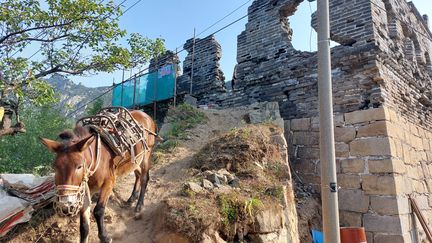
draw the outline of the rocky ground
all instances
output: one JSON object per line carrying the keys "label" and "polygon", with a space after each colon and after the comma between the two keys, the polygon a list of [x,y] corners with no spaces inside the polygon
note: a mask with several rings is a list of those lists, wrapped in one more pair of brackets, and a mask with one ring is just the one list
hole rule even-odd
{"label": "rocky ground", "polygon": [[[270,197],[262,197],[260,201],[253,201],[252,190],[259,183],[254,185],[254,178],[246,173],[250,171],[235,162],[242,156],[241,151],[250,149],[258,153],[250,155],[252,159],[262,159],[265,154],[259,154],[262,149],[256,144],[256,148],[241,147],[242,143],[238,142],[239,147],[220,148],[221,139],[240,139],[246,134],[238,131],[248,126],[243,119],[249,110],[236,108],[236,110],[205,110],[205,122],[188,131],[187,136],[179,140],[175,149],[168,152],[158,153],[156,161],[150,173],[150,180],[145,199],[145,207],[140,219],[134,218],[133,208],[125,207],[124,201],[129,197],[135,177],[131,174],[118,179],[106,213],[105,221],[109,232],[115,242],[187,242],[186,237],[207,242],[223,242],[222,237],[226,239],[239,239],[239,230],[235,228],[224,228],[224,211],[218,210],[217,206],[226,205],[222,203],[247,202],[245,212],[253,213],[255,205],[258,213],[259,203],[269,205],[275,201]],[[49,209],[39,210],[32,221],[19,227],[2,240],[12,242],[77,242],[79,238],[78,219],[59,218]],[[310,242],[309,227],[320,228],[319,220],[320,216],[319,204],[308,191],[307,187],[298,182],[296,182],[298,221],[301,242]],[[246,237],[247,242],[263,242],[266,238],[261,237],[258,230],[252,230],[252,234]],[[96,224],[92,218],[90,242],[98,242]],[[222,196],[236,194],[236,200]],[[224,161],[223,164],[214,164],[214,157],[219,161]],[[245,225],[238,220],[234,225],[240,227]],[[278,191],[274,189],[273,198],[277,198]],[[261,168],[264,164],[256,164],[254,168]],[[266,233],[264,237],[277,237]],[[261,210],[261,215],[265,214],[266,210]],[[201,233],[204,228],[207,234]],[[208,232],[215,228],[216,232]],[[260,217],[250,217],[254,220]]]}

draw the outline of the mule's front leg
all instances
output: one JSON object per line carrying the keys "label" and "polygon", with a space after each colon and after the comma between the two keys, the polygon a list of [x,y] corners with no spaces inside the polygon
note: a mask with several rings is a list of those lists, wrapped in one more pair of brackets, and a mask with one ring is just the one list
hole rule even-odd
{"label": "mule's front leg", "polygon": [[89,205],[85,205],[81,211],[80,214],[80,242],[83,243],[87,243],[88,241],[90,221],[90,207]]}
{"label": "mule's front leg", "polygon": [[94,209],[94,216],[96,220],[98,228],[98,233],[99,238],[102,243],[108,243],[112,242],[112,240],[108,235],[104,225],[104,215],[106,206],[110,195],[112,191],[112,187],[113,183],[108,183],[110,184],[105,183],[101,190],[99,198],[97,204]]}

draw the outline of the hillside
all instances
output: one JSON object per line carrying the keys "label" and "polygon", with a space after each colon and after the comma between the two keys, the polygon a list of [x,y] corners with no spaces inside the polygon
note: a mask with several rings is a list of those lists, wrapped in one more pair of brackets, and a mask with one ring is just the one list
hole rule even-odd
{"label": "hillside", "polygon": [[[58,105],[65,114],[80,107],[103,93],[110,88],[109,86],[93,88],[87,87],[81,84],[76,84],[72,81],[66,77],[58,74],[54,74],[49,78],[47,80],[49,84],[53,86],[54,90],[60,95],[60,100]],[[110,105],[111,101],[111,92],[109,92],[102,97],[105,106]],[[74,114],[74,117],[79,117],[85,112],[85,108],[81,109],[81,110]]]}
{"label": "hillside", "polygon": [[[150,172],[150,180],[145,199],[144,212],[138,217],[133,212],[133,208],[124,205],[130,193],[134,180],[133,173],[118,179],[106,211],[105,220],[109,234],[113,237],[114,242],[186,242],[211,242],[218,243],[238,241],[243,237],[244,242],[299,242],[295,238],[299,230],[301,242],[310,242],[309,227],[319,228],[319,204],[298,183],[295,188],[299,207],[297,216],[290,178],[290,172],[286,162],[286,150],[282,149],[286,145],[282,129],[269,120],[278,119],[278,114],[273,114],[269,105],[259,107],[222,110],[203,110],[203,119],[196,119],[197,123],[192,127],[176,131],[175,127],[188,127],[174,119],[167,118],[169,122],[161,129],[166,142],[159,145],[154,157],[154,164]],[[78,218],[61,218],[53,214],[52,209],[46,209],[38,212],[31,222],[20,227],[6,239],[11,242],[76,242],[79,238]],[[90,242],[98,242],[96,222],[92,218]],[[193,116],[187,112],[185,117]],[[182,113],[173,113],[178,116]]]}

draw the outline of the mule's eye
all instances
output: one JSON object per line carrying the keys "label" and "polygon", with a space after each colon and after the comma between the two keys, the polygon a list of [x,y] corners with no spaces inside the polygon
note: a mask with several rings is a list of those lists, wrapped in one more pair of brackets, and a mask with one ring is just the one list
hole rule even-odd
{"label": "mule's eye", "polygon": [[77,165],[77,170],[81,169],[83,166],[84,165],[79,165],[78,167]]}

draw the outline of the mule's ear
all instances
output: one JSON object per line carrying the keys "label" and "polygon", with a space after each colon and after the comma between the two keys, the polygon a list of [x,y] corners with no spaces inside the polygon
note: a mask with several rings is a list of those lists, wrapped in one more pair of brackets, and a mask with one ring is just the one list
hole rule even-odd
{"label": "mule's ear", "polygon": [[57,152],[59,151],[61,147],[61,143],[60,143],[56,141],[40,137],[39,138],[42,144],[46,146],[51,152]]}
{"label": "mule's ear", "polygon": [[81,152],[87,149],[90,144],[94,141],[95,137],[94,136],[90,136],[88,137],[83,139],[77,143],[75,145],[76,149]]}

